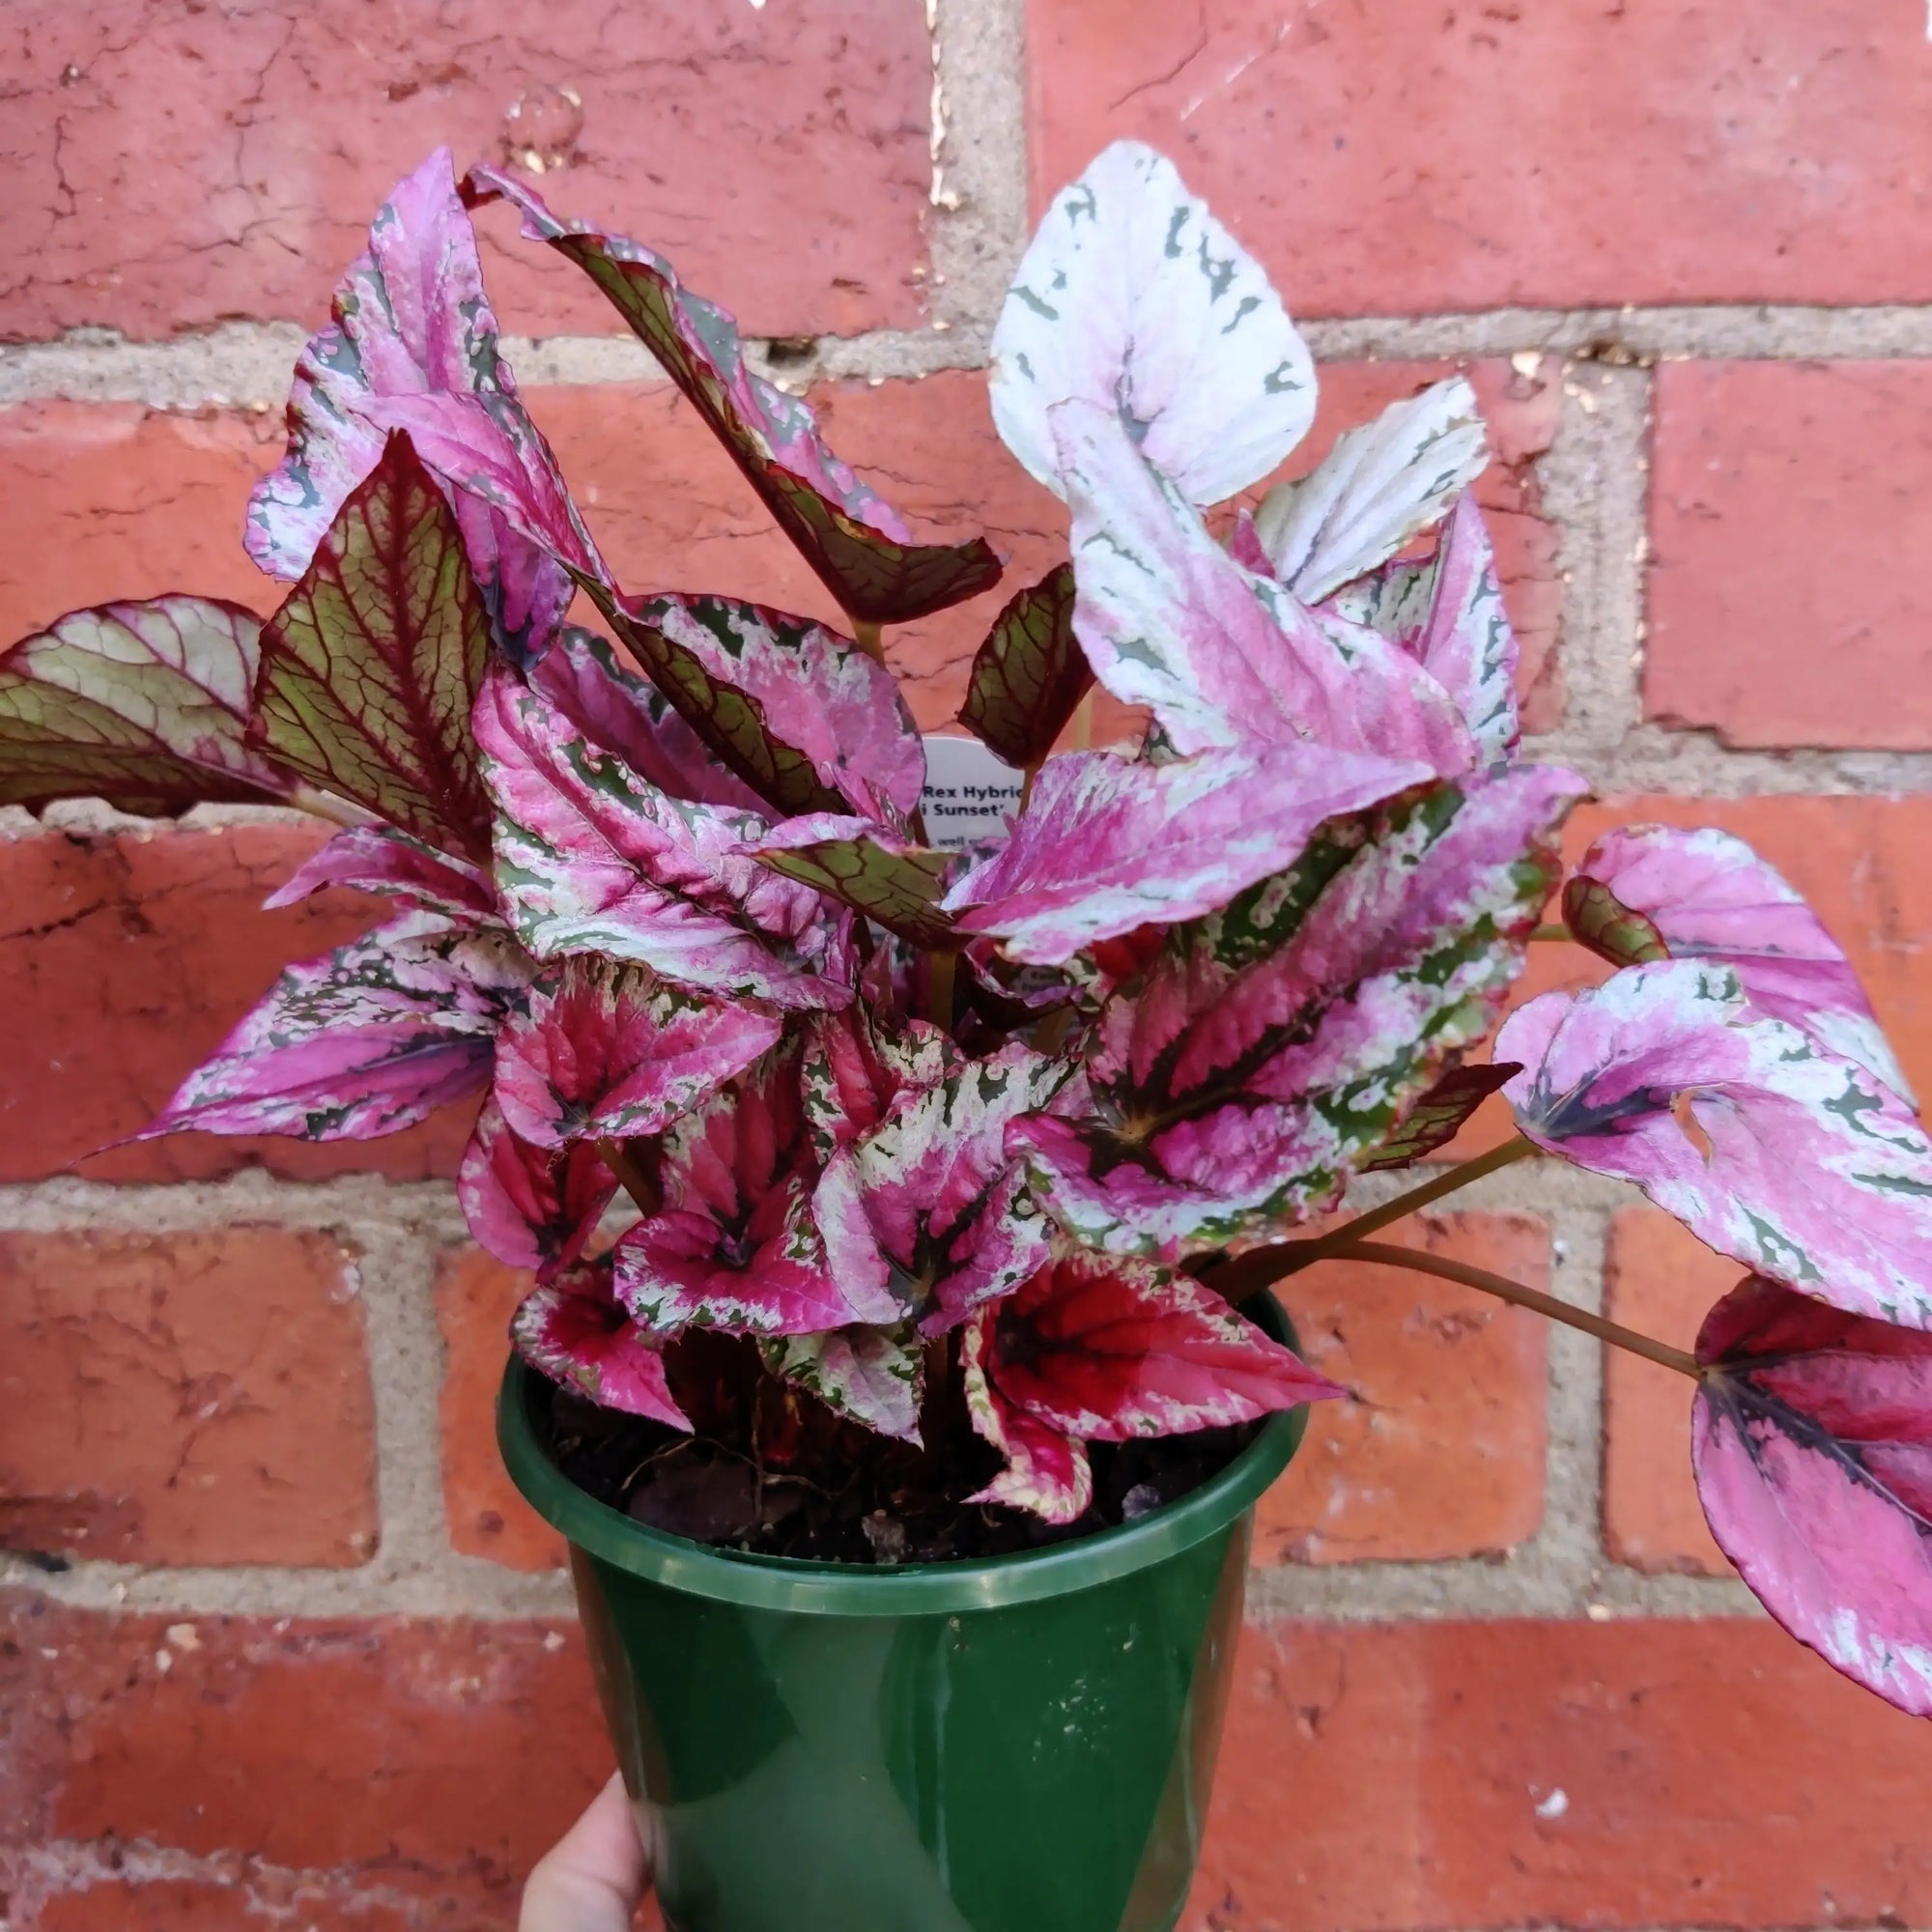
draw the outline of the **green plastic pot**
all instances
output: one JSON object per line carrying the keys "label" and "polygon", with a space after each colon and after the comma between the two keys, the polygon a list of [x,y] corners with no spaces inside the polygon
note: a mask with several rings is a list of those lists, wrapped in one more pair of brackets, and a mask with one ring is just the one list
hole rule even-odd
{"label": "green plastic pot", "polygon": [[[1207,1485],[1131,1525],[993,1561],[875,1569],[755,1556],[713,1548],[639,1524],[591,1498],[560,1473],[538,1443],[527,1407],[534,1378],[513,1359],[499,1392],[497,1435],[510,1475],[533,1507],[568,1539],[580,1609],[610,1730],[653,1851],[662,1911],[672,1932],[1166,1932],[1179,1921],[1199,1851],[1241,1610],[1255,1499],[1285,1466],[1301,1438],[1302,1411],[1272,1416],[1245,1451]],[[1288,1340],[1286,1321],[1271,1301],[1256,1308],[1265,1327]]]}

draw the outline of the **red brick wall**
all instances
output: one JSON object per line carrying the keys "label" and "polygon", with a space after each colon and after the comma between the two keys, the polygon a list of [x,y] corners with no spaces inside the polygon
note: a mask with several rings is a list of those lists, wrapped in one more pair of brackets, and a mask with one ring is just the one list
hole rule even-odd
{"label": "red brick wall", "polygon": [[[1269,267],[1325,363],[1318,438],[1443,367],[1472,369],[1501,457],[1481,491],[1499,526],[1536,751],[1584,768],[1604,793],[1575,839],[1630,813],[1731,826],[1793,875],[1855,952],[1921,1093],[1932,1086],[1932,61],[1923,0],[728,0],[162,5],[156,0],[16,0],[0,22],[0,638],[92,600],[188,587],[267,602],[238,545],[242,497],[275,453],[287,366],[384,187],[430,144],[543,166],[545,192],[655,241],[813,388],[838,448],[939,531],[986,525],[1024,573],[1052,556],[1060,510],[1002,454],[983,407],[984,343],[1031,209],[1114,133],[1157,140]],[[258,901],[316,834],[259,812],[151,828],[72,807],[0,823],[0,1912],[11,1932],[509,1927],[517,1880],[608,1763],[552,1538],[497,1472],[486,1416],[516,1281],[468,1249],[446,1185],[463,1123],[342,1151],[191,1139],[89,1153],[135,1127],[286,959],[356,929],[367,910],[340,895],[271,915]],[[1334,1268],[1291,1295],[1313,1355],[1354,1386],[1263,1509],[1252,1618],[1191,1932],[1932,1927],[1932,1735],[1837,1680],[1761,1620],[1707,1538],[1684,1471],[1684,1404],[1661,1374],[1419,1277]],[[487,263],[525,382],[620,571],[822,609],[817,588],[607,312],[491,228]],[[1517,1168],[1412,1236],[1681,1338],[1730,1272],[1614,1185]],[[944,723],[992,597],[891,640],[923,720]]]}

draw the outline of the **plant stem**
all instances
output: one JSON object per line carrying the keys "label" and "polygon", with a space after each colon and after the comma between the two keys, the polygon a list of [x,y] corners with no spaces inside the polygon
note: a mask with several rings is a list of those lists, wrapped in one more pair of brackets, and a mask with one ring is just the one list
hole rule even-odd
{"label": "plant stem", "polygon": [[349,829],[357,829],[378,823],[373,814],[351,802],[306,784],[298,784],[288,796],[286,803],[298,810]]}
{"label": "plant stem", "polygon": [[1039,763],[1033,763],[1023,768],[1020,793],[1017,810],[1017,815],[1024,815],[1028,809],[1039,768]]}
{"label": "plant stem", "polygon": [[927,1017],[944,1031],[951,1034],[953,1015],[955,966],[955,955],[950,952],[934,952],[927,954]]}
{"label": "plant stem", "polygon": [[854,639],[861,649],[881,665],[885,663],[882,640],[882,626],[880,622],[848,616]]}
{"label": "plant stem", "polygon": [[663,1195],[656,1179],[624,1142],[612,1139],[601,1139],[595,1143],[598,1155],[621,1182],[626,1192],[641,1213],[647,1217],[655,1215],[663,1206]]}
{"label": "plant stem", "polygon": [[1569,941],[1574,937],[1567,925],[1561,923],[1545,923],[1534,927],[1529,936],[1530,942],[1548,942]]}
{"label": "plant stem", "polygon": [[1508,1278],[1450,1259],[1389,1243],[1358,1242],[1343,1247],[1334,1258],[1368,1262],[1431,1274],[1480,1290],[1540,1314],[1698,1380],[1703,1372],[1694,1355]]}
{"label": "plant stem", "polygon": [[1376,1208],[1366,1210],[1317,1238],[1272,1244],[1220,1264],[1202,1277],[1227,1300],[1236,1301],[1351,1244],[1490,1174],[1534,1154],[1537,1151],[1531,1142],[1519,1137],[1487,1153],[1459,1164]]}

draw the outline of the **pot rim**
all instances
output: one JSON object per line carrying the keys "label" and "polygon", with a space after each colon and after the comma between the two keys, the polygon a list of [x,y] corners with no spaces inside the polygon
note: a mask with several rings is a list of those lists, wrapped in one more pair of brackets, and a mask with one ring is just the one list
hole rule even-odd
{"label": "pot rim", "polygon": [[[894,1616],[981,1611],[1086,1590],[1160,1562],[1228,1528],[1282,1471],[1302,1440],[1307,1406],[1269,1415],[1252,1442],[1210,1480],[1142,1519],[1073,1541],[978,1561],[871,1567],[718,1549],[636,1521],[582,1491],[553,1463],[538,1441],[526,1406],[536,1375],[512,1352],[496,1404],[497,1441],[509,1474],[526,1500],[574,1546],[634,1577],[714,1601],[754,1608],[838,1616]],[[1292,1343],[1293,1331],[1271,1293],[1248,1302],[1264,1328]]]}

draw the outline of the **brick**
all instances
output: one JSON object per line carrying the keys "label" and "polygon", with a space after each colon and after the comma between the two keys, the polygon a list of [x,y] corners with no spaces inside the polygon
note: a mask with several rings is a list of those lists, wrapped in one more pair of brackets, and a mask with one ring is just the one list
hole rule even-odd
{"label": "brick", "polygon": [[371,1169],[400,1179],[453,1174],[469,1131],[468,1108],[450,1108],[416,1129],[376,1141],[313,1145],[279,1137],[257,1139],[187,1134],[95,1153],[150,1122],[185,1076],[268,989],[281,966],[349,940],[372,924],[378,909],[363,896],[330,891],[287,910],[263,912],[260,902],[326,836],[322,827],[260,824],[199,833],[174,829],[95,836],[43,834],[0,841],[0,1062],[8,1070],[0,1100],[0,1181],[32,1180],[71,1169],[103,1181],[217,1178],[253,1161],[295,1179]]}
{"label": "brick", "polygon": [[[330,0],[286,12],[260,5],[157,13],[144,0],[34,0],[13,11],[0,50],[11,137],[0,169],[8,261],[20,266],[0,284],[0,338],[33,338],[90,324],[153,338],[240,316],[317,322],[387,187],[440,142],[469,160],[512,161],[532,146],[546,164],[536,185],[562,212],[602,221],[664,249],[693,287],[739,310],[758,333],[845,333],[918,321],[928,185],[929,46],[919,0],[798,0],[781,11],[567,0],[525,14],[480,0],[423,10]],[[615,314],[566,265],[546,261],[498,212],[486,219],[486,273],[506,327],[520,333],[617,329]]]}
{"label": "brick", "polygon": [[[1540,1320],[1452,1283],[1392,1267],[1329,1262],[1285,1282],[1280,1291],[1310,1363],[1352,1391],[1350,1399],[1314,1407],[1302,1451],[1259,1505],[1258,1547],[1261,1560],[1313,1563],[1454,1558],[1503,1553],[1533,1536],[1543,1515],[1547,1395],[1545,1333]],[[1401,1226],[1385,1236],[1548,1289],[1549,1241],[1547,1225],[1528,1216],[1455,1212]]]}
{"label": "brick", "polygon": [[378,1538],[373,1408],[353,1258],[326,1234],[239,1227],[180,1234],[0,1233],[0,1542],[13,1548],[69,1549],[84,1556],[140,1563],[351,1565],[368,1560]]}
{"label": "brick", "polygon": [[1037,206],[1110,139],[1134,134],[1162,147],[1272,270],[1294,309],[1312,315],[1412,314],[1531,305],[1729,301],[1854,302],[1925,299],[1932,292],[1932,207],[1917,164],[1932,100],[1922,13],[1889,0],[1821,9],[1804,0],[1692,9],[1656,0],[1597,8],[1547,6],[1281,8],[1269,0],[1215,0],[1204,9],[1148,6],[1137,0],[1027,0],[1032,178]]}
{"label": "brick", "polygon": [[1644,696],[1646,714],[1664,724],[1713,728],[1725,745],[1921,749],[1932,744],[1932,694],[1922,644],[1932,607],[1916,572],[1899,565],[1932,546],[1932,369],[1919,361],[1810,363],[1674,361],[1657,371]]}
{"label": "brick", "polygon": [[574,1624],[384,1619],[173,1618],[79,1612],[18,1594],[8,1603],[0,1669],[13,1732],[0,1766],[0,1843],[141,1843],[147,1869],[199,1860],[318,1875],[337,1893],[454,1901],[467,1909],[404,1920],[459,1931],[513,1923],[515,1888],[609,1775],[612,1760]]}
{"label": "brick", "polygon": [[77,607],[185,590],[240,601],[267,614],[279,603],[282,588],[261,575],[243,554],[242,539],[246,497],[255,480],[279,460],[285,441],[279,414],[240,412],[168,413],[136,406],[44,402],[0,411],[0,499],[8,504],[9,541],[0,548],[0,648]]}
{"label": "brick", "polygon": [[1932,1797],[1932,1732],[1842,1679],[1766,1621],[1636,1619],[1607,1624],[1510,1620],[1397,1625],[1283,1623],[1244,1633],[1202,1870],[1183,1932],[1434,1932],[1446,1927],[1564,1926],[1614,1932],[1662,1927],[1771,1928],[1920,1924],[1932,1918],[1932,1853],[1918,1825]]}
{"label": "brick", "polygon": [[[1603,1528],[1605,1548],[1615,1560],[1643,1571],[1726,1576],[1735,1574],[1708,1530],[1690,1468],[1691,1387],[1676,1375],[1617,1350],[1606,1350]],[[1690,1348],[1708,1309],[1747,1272],[1739,1263],[1712,1252],[1666,1213],[1649,1208],[1631,1208],[1613,1216],[1607,1259],[1605,1310],[1614,1320],[1680,1347]]]}
{"label": "brick", "polygon": [[440,1403],[444,1499],[451,1542],[456,1550],[528,1571],[556,1568],[565,1560],[565,1542],[522,1498],[503,1468],[496,1444],[495,1406],[508,1350],[508,1322],[533,1278],[472,1247],[448,1253],[440,1264],[435,1290],[436,1313],[446,1349]]}

